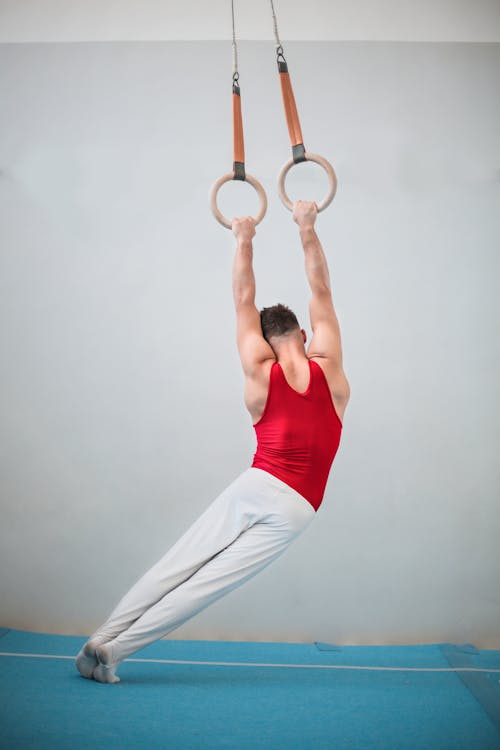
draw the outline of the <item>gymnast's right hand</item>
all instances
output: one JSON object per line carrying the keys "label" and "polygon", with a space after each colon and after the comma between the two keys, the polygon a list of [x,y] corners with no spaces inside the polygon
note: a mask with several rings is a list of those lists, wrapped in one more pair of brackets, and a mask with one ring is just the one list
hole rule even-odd
{"label": "gymnast's right hand", "polygon": [[232,230],[238,242],[251,241],[256,232],[255,227],[255,222],[253,218],[249,216],[242,218],[234,218],[232,222]]}

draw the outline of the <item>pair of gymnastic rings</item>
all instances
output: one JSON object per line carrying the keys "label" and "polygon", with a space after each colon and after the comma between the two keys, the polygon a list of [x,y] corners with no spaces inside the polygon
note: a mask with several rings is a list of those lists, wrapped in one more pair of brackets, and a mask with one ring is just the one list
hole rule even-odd
{"label": "pair of gymnastic rings", "polygon": [[[337,180],[333,167],[324,157],[305,151],[301,129],[287,64],[279,37],[273,0],[270,0],[273,18],[278,68],[288,129],[292,148],[292,157],[281,169],[278,179],[278,192],[283,203],[289,210],[293,210],[293,205],[286,192],[285,187],[286,176],[294,164],[306,161],[316,162],[326,171],[329,182],[329,189],[327,195],[318,205],[318,212],[323,211],[333,200],[337,186]],[[233,56],[232,94],[233,116],[233,171],[220,177],[210,189],[210,204],[213,215],[224,227],[232,229],[232,223],[219,210],[217,204],[217,194],[222,185],[231,180],[247,181],[257,192],[260,199],[260,208],[255,220],[256,225],[263,219],[267,209],[267,197],[264,189],[260,182],[246,172],[241,104],[234,13],[234,0],[231,0],[232,12],[233,38],[232,44]]]}

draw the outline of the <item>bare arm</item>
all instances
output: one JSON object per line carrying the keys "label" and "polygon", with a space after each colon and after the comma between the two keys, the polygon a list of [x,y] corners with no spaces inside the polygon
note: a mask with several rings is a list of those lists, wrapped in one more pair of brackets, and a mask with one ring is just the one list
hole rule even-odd
{"label": "bare arm", "polygon": [[234,219],[233,224],[233,231],[237,240],[237,245],[234,260],[232,281],[234,302],[237,316],[237,338],[238,348],[244,371],[247,376],[253,377],[263,362],[270,359],[275,359],[274,352],[263,336],[260,320],[260,315],[255,303],[255,296],[256,288],[253,267],[253,250],[252,239],[255,234],[255,225],[254,220],[248,217],[243,219]]}
{"label": "bare arm", "polygon": [[339,324],[333,303],[328,263],[321,244],[314,227],[317,214],[316,204],[297,201],[294,206],[294,219],[299,227],[300,235],[304,252],[306,273],[312,294],[309,306],[310,318],[313,335],[308,350],[308,356],[324,359],[335,381],[335,386],[339,393],[345,392],[348,397],[348,385],[343,369],[341,336]]}

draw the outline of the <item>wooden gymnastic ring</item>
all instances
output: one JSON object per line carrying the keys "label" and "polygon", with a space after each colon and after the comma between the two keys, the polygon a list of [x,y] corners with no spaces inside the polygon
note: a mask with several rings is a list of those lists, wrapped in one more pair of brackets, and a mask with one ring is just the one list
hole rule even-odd
{"label": "wooden gymnastic ring", "polygon": [[[217,180],[212,187],[210,191],[210,205],[212,213],[219,223],[228,229],[232,229],[232,222],[227,219],[219,210],[217,204],[217,195],[221,186],[227,182],[234,179],[234,173],[228,173]],[[254,220],[256,225],[260,223],[264,217],[267,210],[267,197],[264,189],[260,182],[246,172],[245,181],[249,183],[257,192],[260,198],[261,202],[260,210]]]}
{"label": "wooden gymnastic ring", "polygon": [[[320,212],[330,205],[335,195],[337,186],[337,180],[335,172],[331,164],[323,157],[316,154],[306,153],[305,155],[306,161],[312,161],[318,163],[326,172],[328,176],[330,184],[329,192],[321,203],[317,204],[318,212]],[[278,177],[278,188],[279,196],[284,205],[291,211],[293,210],[293,204],[289,198],[285,190],[285,181],[288,171],[294,166],[295,162],[291,158],[282,168]]]}

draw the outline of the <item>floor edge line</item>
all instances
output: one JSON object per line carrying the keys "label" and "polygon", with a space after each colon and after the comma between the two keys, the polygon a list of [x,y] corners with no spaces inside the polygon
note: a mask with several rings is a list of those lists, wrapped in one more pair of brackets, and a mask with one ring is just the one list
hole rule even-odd
{"label": "floor edge line", "polygon": [[[124,662],[143,663],[152,663],[182,665],[213,666],[265,668],[325,669],[351,670],[382,671],[423,672],[435,672],[452,673],[461,672],[500,673],[500,669],[492,668],[492,669],[473,667],[393,667],[369,665],[341,665],[307,664],[262,663],[258,662],[224,662],[193,660],[130,658]],[[30,658],[75,660],[75,656],[63,655],[7,652],[0,652],[0,657]]]}

